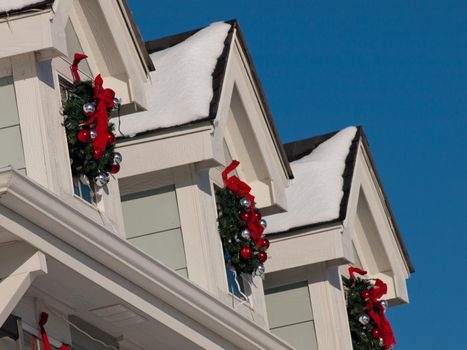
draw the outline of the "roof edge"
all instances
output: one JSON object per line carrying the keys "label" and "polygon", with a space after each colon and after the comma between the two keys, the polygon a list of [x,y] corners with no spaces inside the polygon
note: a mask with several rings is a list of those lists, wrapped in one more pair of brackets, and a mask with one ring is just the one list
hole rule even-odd
{"label": "roof edge", "polygon": [[117,2],[122,12],[125,14],[127,18],[124,18],[127,25],[135,46],[138,48],[142,56],[140,58],[143,62],[146,67],[149,71],[154,71],[155,69],[154,65],[150,57],[138,26],[135,21],[127,0],[122,0]]}

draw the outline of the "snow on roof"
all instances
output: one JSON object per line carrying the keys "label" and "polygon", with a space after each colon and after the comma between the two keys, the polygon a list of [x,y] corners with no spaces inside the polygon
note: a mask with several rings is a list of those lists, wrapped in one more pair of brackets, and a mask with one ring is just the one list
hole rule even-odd
{"label": "snow on roof", "polygon": [[331,138],[321,144],[309,154],[291,163],[294,179],[290,187],[285,190],[288,202],[288,212],[267,216],[268,226],[267,233],[284,232],[290,229],[337,219],[340,213],[340,205],[343,195],[343,175],[345,168],[345,162],[357,130],[357,128],[352,126],[342,130]]}
{"label": "snow on roof", "polygon": [[0,0],[0,12],[7,12],[15,10],[18,10],[23,8],[34,4],[43,2],[43,0],[42,1],[34,0]]}
{"label": "snow on roof", "polygon": [[147,111],[128,115],[122,116],[120,129],[124,135],[133,136],[139,133],[156,129],[181,125],[208,117],[209,113],[210,103],[213,97],[212,78],[218,59],[222,54],[224,47],[224,43],[231,26],[223,22],[216,22],[197,32],[182,42],[164,50],[156,52],[150,55],[155,67],[155,71],[150,73],[150,82],[147,86],[146,92],[148,105]]}

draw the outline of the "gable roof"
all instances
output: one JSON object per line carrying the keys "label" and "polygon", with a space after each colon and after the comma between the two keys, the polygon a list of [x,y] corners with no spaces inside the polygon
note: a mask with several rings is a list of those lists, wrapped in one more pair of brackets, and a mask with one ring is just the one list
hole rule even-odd
{"label": "gable roof", "polygon": [[[382,183],[377,171],[367,138],[362,127],[356,127],[354,136],[346,148],[346,154],[342,176],[342,196],[339,200],[339,211],[335,218],[328,220],[316,221],[303,225],[292,227],[284,231],[274,231],[274,227],[271,228],[271,217],[268,217],[269,229],[273,230],[272,234],[280,234],[306,228],[311,228],[322,225],[342,222],[346,217],[347,210],[354,171],[355,169],[359,143],[361,142],[364,147],[369,159],[371,167],[375,175],[380,188],[394,228],[397,240],[403,255],[407,262],[410,273],[415,271],[406,246]],[[322,144],[335,138],[339,131],[329,133],[285,144],[284,147],[287,157],[293,168],[294,164],[301,159],[314,153],[313,152]],[[275,214],[278,215],[283,215],[288,213]]]}
{"label": "gable roof", "polygon": [[[282,144],[256,70],[254,66],[238,23],[236,20],[217,23],[224,23],[230,26],[222,42],[223,48],[218,53],[215,64],[212,69],[212,82],[211,86],[212,92],[211,98],[206,106],[206,112],[202,115],[198,112],[194,118],[187,118],[182,122],[174,122],[168,121],[165,114],[158,119],[149,106],[148,111],[127,116],[121,119],[121,129],[124,135],[123,136],[131,137],[137,134],[143,134],[147,132],[164,129],[175,128],[207,121],[211,122],[216,118],[228,61],[233,35],[235,34],[244,53],[255,85],[258,93],[258,98],[264,109],[267,124],[278,152],[284,164],[288,177],[293,179],[293,175]],[[150,55],[156,67],[156,73],[151,73],[152,83],[154,86],[162,82],[156,80],[160,55],[167,54],[168,51],[179,49],[180,45],[184,45],[190,40],[192,44],[201,37],[211,27],[218,24],[215,23],[209,26],[177,34],[146,42],[146,48]],[[146,125],[140,125],[144,122],[141,117],[151,118]],[[185,55],[192,55],[193,51],[187,49]],[[212,40],[219,40],[219,36],[213,36]],[[171,80],[178,79],[172,75]],[[159,86],[160,90],[165,87]]]}

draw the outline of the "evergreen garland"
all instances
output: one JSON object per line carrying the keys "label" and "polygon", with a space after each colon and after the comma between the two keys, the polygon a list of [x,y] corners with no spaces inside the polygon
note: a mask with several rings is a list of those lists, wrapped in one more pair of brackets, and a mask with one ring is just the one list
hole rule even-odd
{"label": "evergreen garland", "polygon": [[[245,212],[245,208],[240,203],[242,197],[225,188],[217,190],[216,195],[218,206],[218,226],[226,258],[232,265],[235,269],[237,273],[242,273],[251,274],[256,273],[258,269],[262,264],[258,259],[259,252],[266,252],[267,246],[258,246],[253,239],[244,239],[241,235],[242,230],[247,229],[247,223],[241,219],[241,215]],[[249,248],[251,251],[251,257],[247,259],[241,257],[240,252],[242,248]],[[259,214],[255,209],[255,213]],[[259,274],[262,273],[260,269]]]}
{"label": "evergreen garland", "polygon": [[[385,349],[379,338],[373,337],[372,333],[377,326],[373,320],[368,316],[366,308],[366,300],[363,298],[362,293],[371,289],[373,285],[372,285],[371,280],[356,277],[354,281],[352,279],[343,277],[344,284],[347,303],[347,311],[353,346],[353,350],[380,350]],[[367,324],[361,323],[362,315],[365,319],[365,314],[369,322]]]}
{"label": "evergreen garland", "polygon": [[[89,132],[96,126],[92,124],[88,126],[84,125],[89,118],[87,114],[83,111],[83,106],[87,103],[93,102],[93,85],[92,81],[75,81],[69,90],[67,98],[64,102],[63,108],[64,120],[71,163],[72,172],[74,176],[86,175],[89,179],[93,179],[103,174],[108,177],[108,172],[117,172],[112,170],[113,166],[115,170],[114,155],[114,143],[110,140],[101,158],[97,159],[93,156],[93,144],[91,139],[85,140],[80,140],[78,134],[84,130]],[[114,137],[114,129],[113,124],[109,123],[108,130],[109,134]],[[112,109],[108,109],[109,114]]]}
{"label": "evergreen garland", "polygon": [[238,275],[239,273],[263,275],[265,271],[263,263],[267,260],[267,250],[269,246],[269,241],[263,236],[263,232],[267,224],[255,207],[254,198],[250,193],[251,188],[235,176],[230,177],[227,175],[238,166],[239,162],[234,160],[223,172],[222,175],[226,187],[216,190],[216,197],[218,212],[218,227],[224,250],[224,254],[227,265],[235,270]]}

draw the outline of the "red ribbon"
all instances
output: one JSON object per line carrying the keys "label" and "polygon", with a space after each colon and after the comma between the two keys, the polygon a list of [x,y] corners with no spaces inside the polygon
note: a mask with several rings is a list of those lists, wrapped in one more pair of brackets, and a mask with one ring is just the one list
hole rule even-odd
{"label": "red ribbon", "polygon": [[255,197],[250,193],[251,187],[244,182],[240,180],[237,176],[233,175],[229,177],[229,173],[236,169],[240,163],[238,160],[233,160],[231,164],[225,168],[225,169],[222,173],[222,177],[225,185],[227,189],[240,196],[247,198],[251,202],[250,209],[250,217],[247,226],[250,231],[251,238],[255,241],[256,245],[260,244],[261,237],[264,231],[264,227],[260,223],[260,222],[255,214],[255,210],[254,203]]}
{"label": "red ribbon", "polygon": [[356,278],[354,274],[357,273],[360,275],[366,275],[367,273],[367,271],[351,266],[350,266],[348,270],[349,275],[351,280],[354,281],[355,281]]}
{"label": "red ribbon", "polygon": [[72,74],[75,81],[81,81],[81,79],[78,70],[78,66],[81,60],[82,60],[88,57],[84,54],[79,53],[75,53],[74,55],[74,59],[72,64],[71,67]]}
{"label": "red ribbon", "polygon": [[390,324],[386,317],[384,312],[384,308],[379,299],[387,293],[387,286],[384,282],[376,278],[374,287],[369,291],[370,296],[365,307],[371,317],[381,332],[381,336],[383,340],[386,350],[390,349],[393,344],[397,344]]}
{"label": "red ribbon", "polygon": [[104,150],[105,150],[109,139],[108,124],[109,117],[107,112],[108,108],[114,107],[114,102],[115,92],[111,89],[103,89],[103,80],[100,74],[96,76],[94,83],[94,98],[97,104],[96,110],[92,115],[85,125],[89,125],[96,121],[96,125],[95,129],[97,133],[97,137],[93,141],[94,150],[100,150],[100,154],[103,155]]}
{"label": "red ribbon", "polygon": [[44,327],[48,320],[48,314],[44,312],[42,312],[40,316],[39,326],[44,350],[51,350],[47,332],[46,332]]}
{"label": "red ribbon", "polygon": [[59,349],[60,350],[72,350],[70,346],[68,345],[62,344]]}

